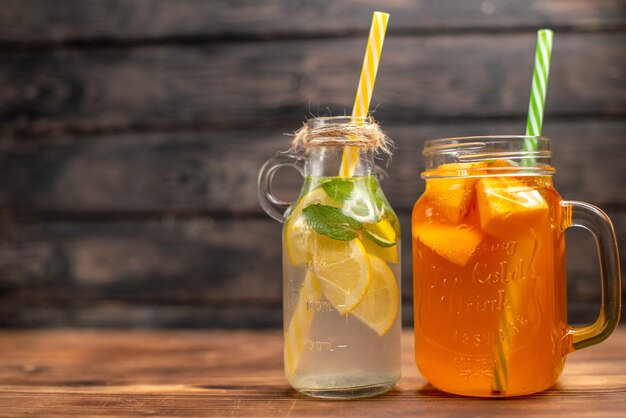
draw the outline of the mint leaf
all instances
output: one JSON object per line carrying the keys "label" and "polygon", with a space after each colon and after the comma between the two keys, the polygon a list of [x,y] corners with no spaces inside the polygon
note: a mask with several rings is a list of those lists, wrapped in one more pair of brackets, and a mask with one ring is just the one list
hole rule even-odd
{"label": "mint leaf", "polygon": [[320,204],[315,204],[305,207],[302,212],[306,222],[317,232],[336,240],[347,241],[358,237],[358,233],[363,227],[362,223],[346,215],[338,208]]}
{"label": "mint leaf", "polygon": [[328,196],[339,203],[342,203],[350,197],[354,189],[354,182],[348,180],[337,178],[335,178],[330,180],[323,183],[322,187]]}

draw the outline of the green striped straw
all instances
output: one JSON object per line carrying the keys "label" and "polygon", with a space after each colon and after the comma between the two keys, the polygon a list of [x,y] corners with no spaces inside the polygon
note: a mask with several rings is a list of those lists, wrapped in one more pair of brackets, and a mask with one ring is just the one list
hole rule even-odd
{"label": "green striped straw", "polygon": [[[542,29],[538,31],[533,75],[526,129],[526,137],[524,141],[524,150],[529,154],[537,150],[537,137],[541,135],[543,115],[549,73],[553,36],[553,31],[546,29]],[[507,342],[510,337],[506,326],[511,322],[510,313],[505,310],[501,322],[501,328],[506,334],[503,340],[499,340],[496,348],[497,362],[493,372],[494,376],[494,388],[496,392],[503,395],[509,391],[508,372],[508,360],[507,353],[510,349]],[[530,166],[534,165],[534,157],[530,155],[524,160],[526,165]],[[507,289],[506,293],[512,298],[516,295],[512,289]]]}
{"label": "green striped straw", "polygon": [[[526,139],[524,143],[524,150],[530,153],[537,150],[537,141],[536,137],[541,135],[544,107],[548,81],[553,40],[553,32],[548,29],[540,29],[537,34],[537,40],[534,67],[526,127]],[[528,162],[532,163],[534,159],[530,158]]]}

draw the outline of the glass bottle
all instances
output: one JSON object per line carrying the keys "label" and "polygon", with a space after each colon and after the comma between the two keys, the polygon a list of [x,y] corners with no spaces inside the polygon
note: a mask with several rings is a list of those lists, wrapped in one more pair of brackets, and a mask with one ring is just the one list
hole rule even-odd
{"label": "glass bottle", "polygon": [[[284,373],[293,388],[310,396],[332,398],[350,398],[372,396],[389,390],[400,378],[401,300],[400,275],[400,232],[399,223],[380,186],[374,161],[375,143],[359,136],[360,129],[370,129],[375,124],[371,118],[325,117],[310,119],[305,128],[315,138],[305,143],[300,152],[279,153],[264,165],[259,176],[259,197],[261,205],[271,217],[283,223]],[[271,193],[270,183],[277,169],[284,166],[294,167],[304,176],[304,182],[296,202],[282,202]],[[338,175],[348,162],[351,167],[348,177]]]}

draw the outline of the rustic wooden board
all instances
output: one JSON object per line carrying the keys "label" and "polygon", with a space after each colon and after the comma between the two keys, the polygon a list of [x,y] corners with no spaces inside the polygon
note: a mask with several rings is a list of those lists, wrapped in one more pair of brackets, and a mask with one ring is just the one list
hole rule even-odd
{"label": "rustic wooden board", "polygon": [[217,220],[209,217],[188,220],[97,222],[56,221],[30,224],[15,223],[2,225],[1,280],[4,287],[44,289],[44,297],[68,299],[117,297],[144,300],[164,298],[165,301],[219,303],[236,300],[242,301],[275,302],[281,295],[281,263],[280,225],[268,219],[249,219]]}
{"label": "rustic wooden board", "polygon": [[[99,222],[57,221],[39,222],[31,225],[11,224],[3,225],[1,238],[3,245],[0,255],[0,284],[6,289],[27,289],[51,300],[113,298],[122,300],[203,303],[249,302],[274,303],[281,300],[281,226],[270,219],[250,220],[216,220],[203,218],[188,220],[129,222]],[[402,213],[400,217],[404,233],[402,246],[404,294],[410,297],[411,265],[410,220],[408,214]],[[596,268],[595,255],[573,244],[571,248],[573,276],[593,276]],[[616,224],[620,243],[626,243],[626,213],[611,213]],[[584,246],[585,235],[581,234],[574,238]],[[620,245],[623,256],[626,246]]]}
{"label": "rustic wooden board", "polygon": [[221,331],[196,332],[94,331],[0,331],[0,417],[33,416],[48,417],[91,416],[107,417],[120,416],[255,416],[272,417],[324,416],[367,417],[392,416],[465,417],[469,416],[546,417],[623,417],[626,406],[626,358],[626,330],[620,327],[613,336],[598,346],[572,354],[557,385],[541,393],[520,398],[496,400],[464,398],[446,394],[435,389],[419,374],[414,364],[412,334],[409,330],[404,332],[402,357],[403,377],[390,393],[374,398],[347,402],[314,400],[295,393],[287,384],[282,371],[282,340],[279,332]]}
{"label": "rustic wooden board", "polygon": [[[2,224],[0,235],[0,326],[70,325],[83,326],[110,326],[267,326],[280,324],[280,308],[282,292],[280,225],[269,219],[247,219],[216,220],[209,218],[142,221],[46,221],[30,223]],[[587,234],[578,233],[568,243],[570,316],[572,320],[588,322],[594,318],[600,296],[595,248]],[[403,232],[402,257],[402,288],[405,301],[405,320],[410,321],[412,275],[409,213],[403,212],[400,217]],[[614,219],[619,236],[622,260],[626,252],[626,212],[608,212]]]}
{"label": "rustic wooden board", "polygon": [[[64,299],[54,300],[44,297],[37,300],[33,292],[21,292],[28,293],[28,297],[17,296],[0,306],[0,327],[16,329],[51,328],[92,328],[109,329],[114,328],[137,329],[262,329],[282,327],[283,318],[281,303],[266,304],[252,302],[246,303],[227,302],[220,305],[216,305],[194,301],[174,304],[170,303],[121,301],[112,299],[97,300]],[[575,309],[576,313],[572,320],[581,323],[597,316],[591,303],[582,303]],[[403,324],[407,325],[412,324],[412,310],[405,309],[403,313]]]}
{"label": "rustic wooden board", "polygon": [[[211,125],[235,127],[293,124],[309,113],[343,114],[351,105],[362,60],[363,40],[359,38],[288,41],[226,43],[201,45],[156,46],[142,48],[66,49],[43,52],[17,52],[0,61],[0,134],[7,136],[29,133],[60,134],[68,130],[108,130],[112,129],[198,127]],[[420,37],[390,37],[386,42],[372,106],[381,120],[423,122],[423,118],[514,117],[522,118],[526,115],[536,35],[529,33],[512,33],[495,37],[485,34],[473,34]],[[546,111],[548,120],[554,115],[580,116],[584,115],[623,116],[626,108],[626,76],[621,63],[626,61],[626,33],[605,34],[561,33],[555,48]]]}
{"label": "rustic wooden board", "polygon": [[[290,138],[281,134],[297,127],[299,122],[295,121],[281,129],[152,133],[68,137],[63,139],[21,140],[0,142],[0,210],[24,213],[64,214],[68,216],[89,214],[107,216],[113,214],[152,213],[257,214],[262,213],[257,197],[256,179],[261,165],[278,151],[288,149]],[[553,138],[556,187],[565,198],[584,200],[600,206],[626,206],[626,165],[622,162],[626,151],[626,122],[605,120],[547,120],[544,133]],[[474,121],[451,123],[406,125],[383,123],[383,127],[394,140],[397,147],[393,160],[387,169],[389,176],[383,183],[383,188],[393,207],[399,210],[409,210],[424,188],[424,182],[418,176],[425,166],[421,152],[424,140],[444,136],[517,133],[524,122],[520,121]],[[275,192],[285,200],[293,199],[302,183],[299,175],[285,168],[276,177]]]}
{"label": "rustic wooden board", "polygon": [[[138,0],[84,1],[4,0],[0,9],[0,229],[0,326],[241,327],[279,326],[280,322],[280,226],[262,215],[256,199],[255,180],[260,164],[288,143],[281,133],[294,130],[307,114],[343,114],[352,101],[371,12],[381,4],[370,0],[324,1],[248,1]],[[426,138],[455,135],[522,132],[528,97],[536,27],[549,26],[557,31],[545,128],[554,141],[557,187],[566,198],[590,201],[608,209],[616,224],[623,255],[626,247],[626,220],[624,146],[626,98],[625,10],[623,0],[543,0],[533,1],[481,0],[406,1],[382,5],[393,15],[372,106],[399,147],[384,187],[403,225],[404,322],[411,323],[409,209],[424,187],[417,175],[424,165],[419,153]],[[595,315],[599,290],[593,243],[581,232],[569,234],[570,319],[585,322]],[[292,197],[300,183],[298,176],[282,175],[277,188],[281,196]],[[31,398],[12,393],[16,408],[28,408]]]}
{"label": "rustic wooden board", "polygon": [[390,32],[423,31],[439,32],[448,30],[486,29],[499,30],[526,28],[533,29],[540,25],[554,28],[591,30],[621,27],[626,23],[622,2],[618,0],[557,0],[519,1],[447,0],[431,2],[418,1],[381,3],[375,1],[351,0],[338,2],[297,0],[288,1],[270,0],[235,2],[224,0],[205,2],[189,0],[110,0],[104,3],[92,0],[77,2],[70,0],[3,0],[3,6],[0,10],[0,42],[41,42],[45,43],[84,40],[113,40],[122,42],[174,38],[251,37],[263,39],[269,37],[302,35],[321,36],[366,33],[373,10],[382,10],[391,14]]}
{"label": "rustic wooden board", "polygon": [[[198,304],[193,301],[178,304],[151,302],[122,301],[109,299],[101,300],[77,301],[73,299],[52,301],[43,297],[32,303],[36,297],[30,292],[22,292],[20,296],[1,303],[0,310],[0,326],[4,329],[53,329],[57,328],[106,329],[116,328],[123,329],[257,329],[280,328],[283,323],[283,313],[280,301],[264,306],[253,303],[227,302],[221,305]],[[599,310],[599,303],[591,302],[570,302],[568,306],[568,321],[573,324],[591,324],[596,320]],[[402,325],[413,327],[413,311],[412,300],[405,298],[402,304]],[[27,298],[22,297],[24,293],[28,294]]]}

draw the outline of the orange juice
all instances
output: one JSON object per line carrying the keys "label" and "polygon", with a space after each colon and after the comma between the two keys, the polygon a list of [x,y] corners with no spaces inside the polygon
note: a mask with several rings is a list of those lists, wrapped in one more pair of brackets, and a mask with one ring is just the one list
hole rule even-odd
{"label": "orange juice", "polygon": [[415,352],[418,369],[434,386],[451,393],[476,396],[511,396],[541,391],[554,384],[562,371],[567,347],[565,256],[560,197],[553,187],[550,175],[522,175],[502,159],[482,162],[441,164],[426,179],[426,191],[415,204],[412,216],[412,230],[414,277]]}

